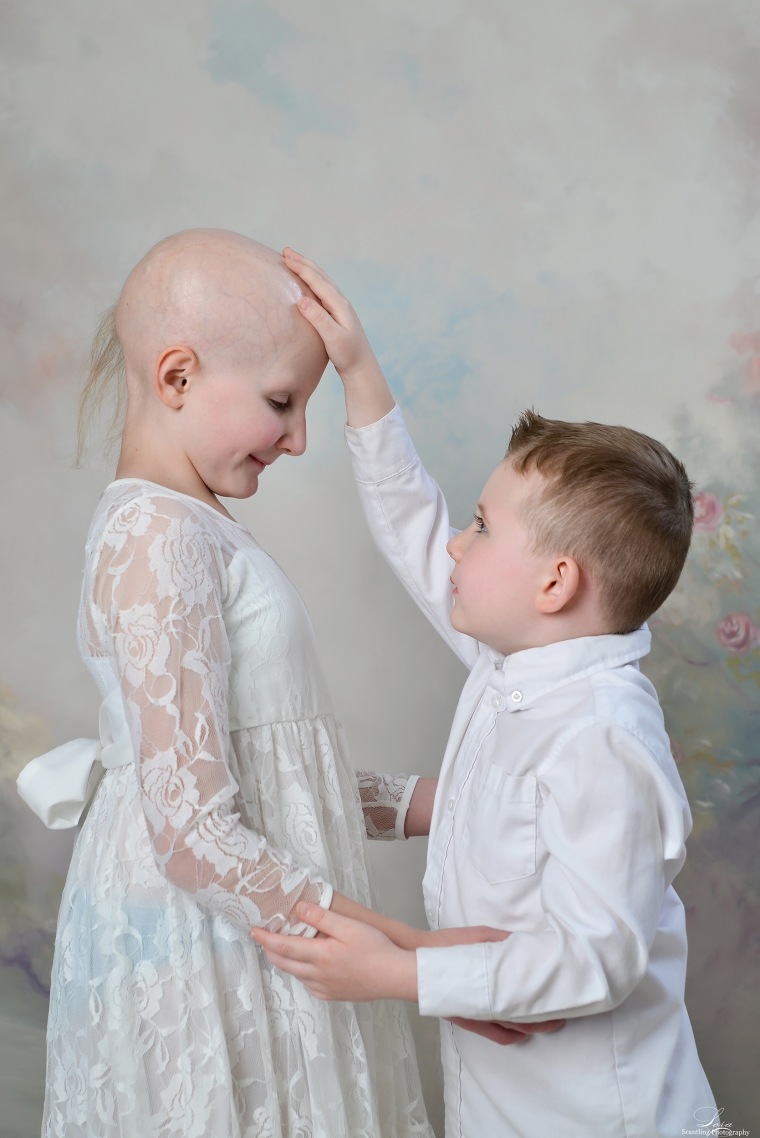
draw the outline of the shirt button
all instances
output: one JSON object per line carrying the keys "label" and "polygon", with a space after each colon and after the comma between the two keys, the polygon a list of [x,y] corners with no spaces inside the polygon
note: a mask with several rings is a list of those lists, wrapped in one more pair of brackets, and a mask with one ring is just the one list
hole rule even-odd
{"label": "shirt button", "polygon": [[515,704],[519,704],[523,700],[523,696],[522,691],[516,690],[511,693],[511,699]]}
{"label": "shirt button", "polygon": [[500,697],[496,695],[494,695],[491,700],[491,704],[493,708],[498,709],[502,706],[502,701]]}
{"label": "shirt button", "polygon": [[454,801],[453,799],[449,799],[447,803],[447,808],[449,812],[453,812],[454,808]]}

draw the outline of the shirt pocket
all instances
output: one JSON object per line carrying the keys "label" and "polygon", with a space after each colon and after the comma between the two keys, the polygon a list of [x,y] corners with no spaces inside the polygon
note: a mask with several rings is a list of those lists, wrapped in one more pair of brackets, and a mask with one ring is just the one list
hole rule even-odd
{"label": "shirt pocket", "polygon": [[537,820],[537,783],[534,775],[515,776],[486,760],[477,772],[466,820],[464,837],[465,853],[473,869],[490,884],[514,881],[534,874],[536,870]]}

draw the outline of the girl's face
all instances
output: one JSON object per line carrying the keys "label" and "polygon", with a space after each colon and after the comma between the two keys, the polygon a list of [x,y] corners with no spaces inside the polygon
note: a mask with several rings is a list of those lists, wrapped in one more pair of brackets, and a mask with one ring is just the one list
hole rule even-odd
{"label": "girl's face", "polygon": [[201,369],[182,409],[180,428],[183,449],[205,486],[215,495],[243,499],[256,493],[259,478],[264,470],[283,454],[301,455],[306,447],[306,406],[320,379],[327,361],[321,341],[300,315],[294,312],[292,326],[267,349],[227,356],[221,361]]}

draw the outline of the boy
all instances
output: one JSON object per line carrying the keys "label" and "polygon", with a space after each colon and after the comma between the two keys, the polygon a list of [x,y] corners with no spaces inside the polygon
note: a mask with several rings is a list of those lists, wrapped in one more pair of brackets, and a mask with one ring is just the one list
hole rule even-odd
{"label": "boy", "polygon": [[[458,706],[431,813],[425,805],[430,787],[420,783],[412,789],[405,833],[420,832],[432,813],[424,895],[431,928],[486,923],[509,931],[501,941],[443,947],[400,948],[376,930],[309,906],[303,916],[323,934],[314,941],[255,934],[273,959],[323,998],[369,999],[394,996],[417,1000],[423,1014],[456,1018],[442,1026],[447,1138],[669,1138],[694,1128],[714,1102],[697,1054],[683,998],[686,961],[685,914],[671,884],[683,863],[690,815],[653,688],[637,668],[651,641],[643,622],[661,605],[678,580],[688,549],[692,522],[691,487],[682,465],[658,442],[623,428],[553,422],[526,411],[513,433],[508,452],[482,492],[473,526],[453,535],[442,495],[422,467],[351,305],[316,267],[286,250],[286,261],[319,297],[299,306],[318,331],[346,387],[347,439],[362,500],[376,542],[415,600],[471,671]],[[457,1026],[456,1017],[529,1023],[560,1017],[569,1021],[560,1033],[539,1035],[526,1046],[503,1049]]]}

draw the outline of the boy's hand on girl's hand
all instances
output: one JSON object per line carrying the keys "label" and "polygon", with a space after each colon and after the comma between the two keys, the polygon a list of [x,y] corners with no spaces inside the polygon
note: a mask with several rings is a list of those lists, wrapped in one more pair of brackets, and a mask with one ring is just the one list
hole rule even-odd
{"label": "boy's hand on girl's hand", "polygon": [[249,935],[261,946],[272,963],[299,979],[313,995],[320,999],[359,1002],[383,998],[417,999],[416,955],[413,951],[400,948],[377,928],[312,904],[301,903],[297,907],[298,917],[319,930],[316,937],[287,936],[254,928]]}

